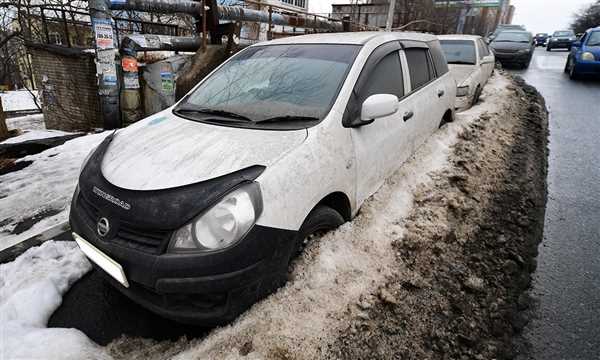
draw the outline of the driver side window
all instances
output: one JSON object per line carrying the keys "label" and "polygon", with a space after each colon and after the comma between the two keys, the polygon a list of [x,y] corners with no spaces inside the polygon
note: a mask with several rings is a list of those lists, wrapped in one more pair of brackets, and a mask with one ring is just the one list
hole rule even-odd
{"label": "driver side window", "polygon": [[365,101],[369,96],[377,94],[389,94],[396,95],[400,100],[404,95],[404,84],[401,65],[398,51],[395,51],[382,58],[373,70],[364,86],[360,89],[359,102],[361,103]]}

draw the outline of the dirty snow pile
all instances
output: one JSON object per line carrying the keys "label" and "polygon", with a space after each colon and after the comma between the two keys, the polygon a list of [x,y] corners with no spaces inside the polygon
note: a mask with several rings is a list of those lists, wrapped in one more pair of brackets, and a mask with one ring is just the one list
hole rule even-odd
{"label": "dirty snow pile", "polygon": [[[15,91],[9,91],[0,93],[0,98],[2,102],[3,111],[8,112],[14,111],[35,110],[39,109],[35,104],[34,99],[32,95],[29,91],[25,90],[17,90]],[[32,91],[33,95],[37,97],[37,91]]]}
{"label": "dirty snow pile", "polygon": [[[31,165],[23,169],[0,176],[0,250],[14,245],[51,227],[64,226],[68,220],[68,210],[73,192],[75,188],[82,163],[88,153],[100,143],[110,132],[85,136],[69,141],[62,145],[37,154],[24,157],[18,161],[32,161]],[[17,229],[18,224],[33,223],[33,225],[23,225]]]}
{"label": "dirty snow pile", "polygon": [[0,266],[0,359],[100,359],[109,358],[100,347],[93,343],[81,332],[75,329],[45,328],[50,315],[61,305],[63,295],[73,283],[91,269],[90,264],[73,242],[59,242],[49,241],[38,247],[30,249],[14,261]]}

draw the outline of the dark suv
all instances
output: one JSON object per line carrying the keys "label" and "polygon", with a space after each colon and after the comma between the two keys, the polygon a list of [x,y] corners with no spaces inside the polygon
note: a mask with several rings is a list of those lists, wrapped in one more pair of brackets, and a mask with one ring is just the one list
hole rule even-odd
{"label": "dark suv", "polygon": [[576,41],[575,33],[571,30],[563,30],[561,31],[555,31],[551,38],[549,40],[546,49],[547,51],[551,51],[552,49],[556,49],[561,48],[570,50],[574,41]]}
{"label": "dark suv", "polygon": [[491,42],[490,47],[495,55],[495,59],[503,65],[512,64],[518,65],[523,68],[527,68],[531,61],[535,47],[534,47],[532,34],[526,31],[503,31]]}

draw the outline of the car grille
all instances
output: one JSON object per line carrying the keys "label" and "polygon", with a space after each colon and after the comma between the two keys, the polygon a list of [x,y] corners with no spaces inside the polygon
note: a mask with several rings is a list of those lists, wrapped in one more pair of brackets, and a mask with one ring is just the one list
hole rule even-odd
{"label": "car grille", "polygon": [[[112,239],[107,240],[127,247],[152,254],[158,254],[162,252],[165,244],[169,239],[171,232],[170,230],[151,230],[140,228],[126,222],[121,221],[115,235]],[[79,206],[83,212],[88,223],[92,229],[95,229],[97,222],[101,216],[99,210],[95,206],[80,195],[78,201]]]}

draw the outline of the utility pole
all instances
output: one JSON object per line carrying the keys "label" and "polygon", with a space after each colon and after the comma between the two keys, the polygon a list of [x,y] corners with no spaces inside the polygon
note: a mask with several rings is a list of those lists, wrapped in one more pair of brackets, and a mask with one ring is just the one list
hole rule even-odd
{"label": "utility pole", "polygon": [[386,31],[391,31],[393,25],[394,15],[396,0],[390,0],[390,4],[389,6],[387,20],[386,27]]}

